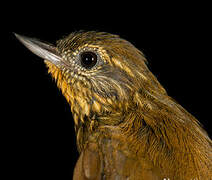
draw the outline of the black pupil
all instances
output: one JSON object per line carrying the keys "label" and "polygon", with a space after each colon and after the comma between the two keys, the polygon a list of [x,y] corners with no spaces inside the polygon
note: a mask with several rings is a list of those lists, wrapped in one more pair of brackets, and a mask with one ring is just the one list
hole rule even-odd
{"label": "black pupil", "polygon": [[93,52],[83,52],[81,55],[81,63],[83,67],[87,68],[91,68],[96,65],[97,61],[97,55]]}

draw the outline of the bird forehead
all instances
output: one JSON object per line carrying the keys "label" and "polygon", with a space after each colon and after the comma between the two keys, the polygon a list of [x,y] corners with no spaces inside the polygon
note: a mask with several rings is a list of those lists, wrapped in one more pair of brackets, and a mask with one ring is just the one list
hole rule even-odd
{"label": "bird forehead", "polygon": [[57,48],[62,52],[69,50],[70,50],[73,52],[79,48],[80,47],[87,45],[96,45],[100,46],[104,44],[109,41],[109,40],[118,38],[118,36],[117,35],[113,35],[109,33],[101,32],[87,31],[89,32],[76,32],[72,33],[64,38],[58,41],[57,42]]}

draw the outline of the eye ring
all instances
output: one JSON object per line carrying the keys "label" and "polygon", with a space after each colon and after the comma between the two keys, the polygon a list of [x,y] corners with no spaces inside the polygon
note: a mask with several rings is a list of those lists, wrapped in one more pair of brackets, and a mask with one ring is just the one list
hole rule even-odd
{"label": "eye ring", "polygon": [[97,64],[98,58],[97,54],[94,52],[90,51],[87,51],[80,53],[80,60],[81,66],[87,69],[91,69],[92,68]]}

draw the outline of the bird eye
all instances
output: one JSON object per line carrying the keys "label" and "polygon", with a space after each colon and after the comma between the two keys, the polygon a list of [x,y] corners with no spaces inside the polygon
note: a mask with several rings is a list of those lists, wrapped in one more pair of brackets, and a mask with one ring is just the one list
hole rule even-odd
{"label": "bird eye", "polygon": [[94,52],[86,51],[88,52],[83,52],[80,54],[80,58],[81,64],[84,68],[89,69],[95,66],[97,62],[97,56]]}

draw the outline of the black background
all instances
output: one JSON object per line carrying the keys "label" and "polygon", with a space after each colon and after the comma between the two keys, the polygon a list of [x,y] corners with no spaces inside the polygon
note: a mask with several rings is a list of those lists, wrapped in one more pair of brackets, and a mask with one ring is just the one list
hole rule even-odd
{"label": "black background", "polygon": [[45,8],[40,5],[35,6],[27,5],[21,8],[19,7],[14,11],[10,9],[12,15],[9,19],[5,20],[6,24],[8,37],[5,49],[2,53],[7,54],[6,65],[2,66],[5,70],[2,77],[2,89],[7,91],[2,94],[6,100],[3,110],[6,115],[2,116],[3,148],[5,153],[3,155],[6,160],[4,164],[5,169],[9,170],[7,174],[8,180],[13,176],[25,179],[39,178],[52,179],[71,179],[74,166],[78,158],[74,130],[74,125],[69,106],[51,78],[48,74],[42,59],[34,55],[15,39],[13,32],[32,37],[35,37],[52,43],[71,32],[78,30],[91,30],[104,31],[117,34],[131,42],[139,49],[143,51],[149,62],[149,68],[165,88],[170,96],[175,99],[201,122],[209,134],[212,135],[210,122],[211,104],[211,68],[210,63],[211,59],[211,38],[210,17],[207,10],[207,6],[196,4],[185,5],[165,4],[162,8],[154,4],[149,6],[133,4],[124,8],[119,5],[107,4],[102,4],[97,7],[84,5],[82,9],[82,4],[72,5],[57,3],[55,9]]}

